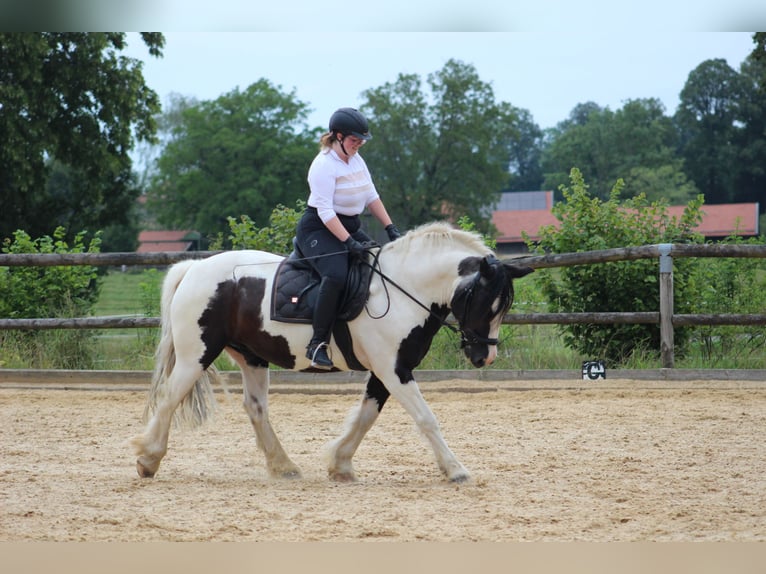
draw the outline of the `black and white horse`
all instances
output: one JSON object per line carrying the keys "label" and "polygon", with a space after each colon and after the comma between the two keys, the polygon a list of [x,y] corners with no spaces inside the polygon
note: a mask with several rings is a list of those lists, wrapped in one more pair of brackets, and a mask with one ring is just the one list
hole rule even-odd
{"label": "black and white horse", "polygon": [[[497,339],[502,320],[513,299],[513,279],[527,275],[532,269],[499,261],[479,236],[438,222],[418,228],[380,248],[365,310],[347,324],[350,339],[342,349],[335,338],[329,347],[336,367],[346,370],[358,364],[370,371],[362,401],[349,418],[345,432],[329,444],[327,455],[329,477],[340,482],[356,480],[351,459],[390,395],[402,404],[432,447],[439,467],[449,481],[466,481],[470,475],[445,443],[436,419],[414,380],[413,371],[425,356],[437,331],[451,312],[457,321],[466,356],[476,368],[493,363],[497,352]],[[245,409],[251,420],[271,476],[300,477],[300,471],[285,452],[270,423],[268,414],[269,364],[292,370],[309,370],[304,348],[311,335],[311,325],[271,320],[272,284],[282,256],[258,251],[230,251],[202,260],[181,262],[171,267],[163,283],[161,313],[162,326],[155,370],[146,411],[148,422],[145,433],[131,440],[137,455],[137,470],[141,477],[154,477],[166,452],[171,421],[199,425],[214,404],[210,385],[217,375],[212,363],[225,350],[242,370]],[[351,366],[346,359],[350,350],[355,358]]]}

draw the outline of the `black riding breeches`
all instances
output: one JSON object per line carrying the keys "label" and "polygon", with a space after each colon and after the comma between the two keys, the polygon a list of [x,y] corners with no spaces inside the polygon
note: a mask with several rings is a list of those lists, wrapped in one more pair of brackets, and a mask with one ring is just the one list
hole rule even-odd
{"label": "black riding breeches", "polygon": [[[296,240],[303,255],[318,272],[323,277],[330,278],[345,285],[349,262],[348,253],[345,245],[324,225],[314,208],[308,207],[299,221],[296,231]],[[358,241],[362,242],[371,240],[360,228],[359,217],[338,215],[339,219],[346,230]]]}

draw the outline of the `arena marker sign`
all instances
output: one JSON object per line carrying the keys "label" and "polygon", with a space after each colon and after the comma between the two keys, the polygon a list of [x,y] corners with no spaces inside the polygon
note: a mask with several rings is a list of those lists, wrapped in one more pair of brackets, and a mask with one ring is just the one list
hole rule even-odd
{"label": "arena marker sign", "polygon": [[583,380],[590,380],[605,379],[606,375],[605,360],[595,360],[593,361],[586,361],[582,363],[582,376]]}

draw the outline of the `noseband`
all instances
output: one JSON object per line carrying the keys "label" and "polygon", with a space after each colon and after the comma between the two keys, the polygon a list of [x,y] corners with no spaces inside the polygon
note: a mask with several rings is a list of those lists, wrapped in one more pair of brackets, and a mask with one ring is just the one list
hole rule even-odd
{"label": "noseband", "polygon": [[[481,336],[472,329],[462,327],[469,315],[473,301],[475,292],[481,281],[481,274],[477,272],[476,276],[464,290],[459,294],[454,295],[451,305],[454,313],[457,301],[464,299],[462,316],[455,316],[460,326],[459,332],[461,336],[461,348],[471,345],[480,344],[495,345],[499,342],[497,338],[490,338]],[[493,300],[503,293],[504,289],[504,276],[498,275],[490,286],[491,288],[491,300]],[[500,264],[498,260],[493,256],[489,256],[486,261],[493,267]],[[508,295],[505,294],[500,304],[500,310],[507,308]]]}

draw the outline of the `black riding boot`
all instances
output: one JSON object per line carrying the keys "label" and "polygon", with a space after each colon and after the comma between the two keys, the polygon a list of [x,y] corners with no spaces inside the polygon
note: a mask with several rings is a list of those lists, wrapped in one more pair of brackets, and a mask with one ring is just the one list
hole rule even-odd
{"label": "black riding boot", "polygon": [[332,278],[324,277],[320,285],[312,322],[314,332],[311,341],[307,347],[306,355],[311,361],[311,366],[323,369],[330,369],[334,366],[327,353],[327,345],[330,339],[332,327],[336,318],[338,302],[342,291],[343,285]]}

